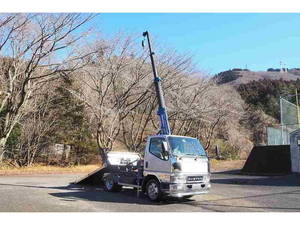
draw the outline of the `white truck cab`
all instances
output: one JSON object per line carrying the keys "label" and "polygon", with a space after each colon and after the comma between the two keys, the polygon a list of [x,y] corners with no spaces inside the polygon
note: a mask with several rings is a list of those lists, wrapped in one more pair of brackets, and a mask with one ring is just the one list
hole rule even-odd
{"label": "white truck cab", "polygon": [[146,193],[151,200],[156,200],[156,198],[160,198],[162,194],[165,194],[176,197],[188,197],[199,194],[207,193],[211,186],[210,183],[210,174],[209,161],[206,153],[198,139],[190,137],[171,135],[157,135],[157,136],[149,136],[145,150],[143,175],[144,177],[144,189]]}

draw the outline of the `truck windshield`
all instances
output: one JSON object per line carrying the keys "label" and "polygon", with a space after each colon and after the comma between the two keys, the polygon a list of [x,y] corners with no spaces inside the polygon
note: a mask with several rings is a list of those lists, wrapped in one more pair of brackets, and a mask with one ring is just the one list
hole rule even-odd
{"label": "truck windshield", "polygon": [[194,138],[182,137],[168,137],[168,139],[170,146],[172,150],[173,155],[180,156],[185,155],[202,156],[206,156],[206,153],[204,149],[200,143],[198,139]]}

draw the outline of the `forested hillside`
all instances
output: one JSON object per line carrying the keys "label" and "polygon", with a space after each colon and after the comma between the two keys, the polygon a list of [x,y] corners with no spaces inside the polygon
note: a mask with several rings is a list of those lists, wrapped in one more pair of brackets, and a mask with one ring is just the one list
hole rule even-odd
{"label": "forested hillside", "polygon": [[237,68],[235,69],[234,69],[218,73],[219,74],[215,75],[213,79],[219,84],[228,84],[237,87],[242,84],[246,84],[253,81],[258,81],[264,79],[271,80],[275,80],[294,81],[300,78],[299,76],[299,72],[300,70],[298,68],[292,69],[285,69],[282,71],[279,69],[268,68],[267,71],[251,71],[247,69],[241,69]]}
{"label": "forested hillside", "polygon": [[280,120],[280,111],[279,100],[280,96],[285,97],[290,101],[295,102],[295,89],[300,90],[300,79],[293,81],[276,80],[262,79],[263,80],[253,81],[246,84],[242,84],[236,88],[245,102],[255,109],[261,109],[267,114],[273,117],[278,120]]}
{"label": "forested hillside", "polygon": [[293,69],[282,72],[278,69],[274,69],[270,68],[265,72],[256,72],[247,70],[239,69],[235,69],[222,72],[212,78],[220,85],[224,85],[224,84],[232,86],[238,91],[244,101],[250,106],[254,109],[260,109],[268,115],[278,120],[280,119],[280,115],[279,100],[280,96],[287,97],[289,101],[295,102],[295,97],[290,95],[295,95],[295,90],[300,88],[300,82],[299,69]]}

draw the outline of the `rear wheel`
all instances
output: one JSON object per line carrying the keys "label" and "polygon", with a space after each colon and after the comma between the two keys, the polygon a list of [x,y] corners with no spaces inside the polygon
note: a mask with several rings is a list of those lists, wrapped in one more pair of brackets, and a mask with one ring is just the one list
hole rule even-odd
{"label": "rear wheel", "polygon": [[148,198],[152,201],[159,201],[161,198],[162,194],[160,189],[160,185],[158,181],[156,179],[152,179],[148,181],[146,187],[146,191]]}
{"label": "rear wheel", "polygon": [[122,187],[123,186],[121,186],[116,183],[115,182],[113,178],[113,175],[111,174],[106,174],[103,179],[104,183],[105,190],[109,192],[116,192],[121,191]]}

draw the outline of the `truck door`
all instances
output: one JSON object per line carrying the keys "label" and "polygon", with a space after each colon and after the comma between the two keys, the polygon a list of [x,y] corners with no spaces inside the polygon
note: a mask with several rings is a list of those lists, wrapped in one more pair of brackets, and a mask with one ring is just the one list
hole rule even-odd
{"label": "truck door", "polygon": [[144,171],[147,172],[151,172],[151,174],[156,174],[154,173],[161,174],[169,174],[171,171],[171,166],[169,154],[167,154],[164,150],[165,146],[167,146],[165,137],[152,137],[148,143],[147,149],[146,151],[144,163]]}

